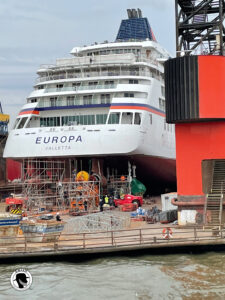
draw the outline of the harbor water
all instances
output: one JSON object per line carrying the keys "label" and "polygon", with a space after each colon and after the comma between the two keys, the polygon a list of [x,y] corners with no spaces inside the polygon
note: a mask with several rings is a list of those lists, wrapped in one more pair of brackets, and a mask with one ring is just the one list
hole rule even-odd
{"label": "harbor water", "polygon": [[[65,299],[86,300],[117,299],[122,300],[173,299],[224,299],[225,291],[225,252],[210,252],[201,254],[150,255],[131,257],[110,257],[77,263],[73,262],[24,263],[7,265],[2,263],[0,266],[0,299],[49,299]],[[10,281],[11,274],[18,268],[25,268],[30,272],[33,278],[32,286],[27,291],[17,291],[11,286]]]}

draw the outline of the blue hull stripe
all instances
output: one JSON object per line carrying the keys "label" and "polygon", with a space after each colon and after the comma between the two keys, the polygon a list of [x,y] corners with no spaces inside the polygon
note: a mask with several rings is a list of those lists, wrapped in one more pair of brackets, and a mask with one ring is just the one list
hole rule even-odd
{"label": "blue hull stripe", "polygon": [[[125,106],[123,107],[130,106],[148,108],[154,111],[161,113],[165,113],[165,112],[159,109],[152,106],[146,104],[132,103],[113,103],[109,104],[99,104],[83,105],[79,105],[63,106],[45,107],[41,107],[33,109],[33,111],[52,111],[56,110],[73,109],[80,109],[93,108],[97,108],[112,107],[112,108],[116,106]],[[30,109],[31,108],[27,109],[21,110],[21,112],[29,111]]]}

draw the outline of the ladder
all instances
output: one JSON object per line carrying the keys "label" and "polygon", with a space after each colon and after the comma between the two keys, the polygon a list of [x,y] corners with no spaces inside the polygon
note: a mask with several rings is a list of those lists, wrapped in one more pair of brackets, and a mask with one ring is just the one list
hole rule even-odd
{"label": "ladder", "polygon": [[[214,163],[212,182],[211,186],[211,190],[209,194],[207,195],[205,205],[205,224],[214,226],[217,225],[221,225],[222,221],[223,200],[223,196],[225,189],[225,160],[215,160]],[[211,216],[206,220],[207,215]]]}

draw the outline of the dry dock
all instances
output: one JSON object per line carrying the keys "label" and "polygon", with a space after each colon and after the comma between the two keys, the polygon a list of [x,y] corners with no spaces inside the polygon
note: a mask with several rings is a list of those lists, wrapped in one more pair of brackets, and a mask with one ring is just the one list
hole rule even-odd
{"label": "dry dock", "polygon": [[188,227],[184,228],[174,227],[170,227],[172,231],[167,237],[167,231],[163,236],[163,229],[169,226],[159,226],[159,224],[151,224],[147,227],[134,229],[93,233],[71,234],[62,234],[60,238],[57,242],[42,243],[34,242],[27,242],[23,236],[17,237],[14,243],[0,244],[0,261],[4,262],[28,260],[33,260],[37,259],[46,261],[67,259],[68,257],[79,260],[82,257],[89,259],[96,256],[115,255],[128,255],[135,252],[156,253],[163,251],[166,253],[175,253],[181,250],[187,252],[195,250],[221,249],[225,249],[225,230],[213,229],[206,229],[198,227]]}

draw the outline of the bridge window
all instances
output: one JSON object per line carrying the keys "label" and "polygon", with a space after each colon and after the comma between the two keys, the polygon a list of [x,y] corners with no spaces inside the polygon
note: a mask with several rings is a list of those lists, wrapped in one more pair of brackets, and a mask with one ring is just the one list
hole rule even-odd
{"label": "bridge window", "polygon": [[21,119],[22,118],[17,118],[14,125],[13,129],[15,129],[16,128],[18,124]]}
{"label": "bridge window", "polygon": [[123,112],[122,115],[121,124],[132,124],[133,114],[134,113],[127,112]]}
{"label": "bridge window", "polygon": [[23,128],[28,118],[29,117],[26,117],[22,118],[18,126],[18,130],[19,129]]}
{"label": "bridge window", "polygon": [[121,113],[110,113],[109,119],[108,120],[108,124],[119,124],[120,114]]}
{"label": "bridge window", "polygon": [[135,113],[134,120],[134,124],[136,125],[140,125],[141,123],[141,113]]}

